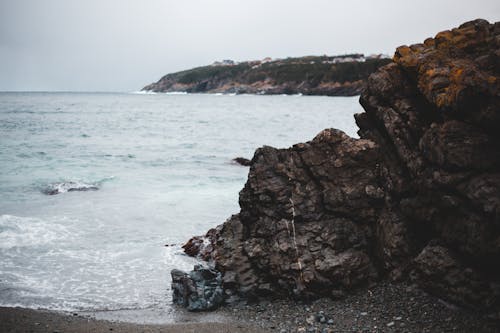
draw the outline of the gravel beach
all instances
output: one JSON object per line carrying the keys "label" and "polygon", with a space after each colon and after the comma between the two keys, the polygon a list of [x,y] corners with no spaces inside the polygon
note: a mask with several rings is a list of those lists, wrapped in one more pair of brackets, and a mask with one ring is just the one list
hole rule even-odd
{"label": "gravel beach", "polygon": [[0,308],[0,332],[111,332],[281,332],[399,332],[500,332],[498,323],[470,310],[461,309],[446,303],[425,293],[417,288],[403,283],[399,284],[382,283],[370,288],[361,290],[337,300],[321,299],[306,303],[287,300],[273,301],[264,301],[253,305],[241,304],[221,308],[213,313],[215,318],[222,318],[221,322],[198,322],[199,317],[205,315],[196,313],[182,318],[183,322],[159,325],[138,324],[101,320],[97,320],[91,316],[79,314],[67,315],[51,312],[17,308]]}
{"label": "gravel beach", "polygon": [[323,299],[316,300],[309,303],[298,303],[287,301],[263,302],[257,305],[234,308],[235,319],[258,325],[264,329],[282,333],[289,332],[316,332],[320,333],[335,332],[500,332],[500,323],[488,319],[482,314],[456,307],[432,296],[413,286],[405,284],[380,283],[372,288],[360,290],[339,300]]}

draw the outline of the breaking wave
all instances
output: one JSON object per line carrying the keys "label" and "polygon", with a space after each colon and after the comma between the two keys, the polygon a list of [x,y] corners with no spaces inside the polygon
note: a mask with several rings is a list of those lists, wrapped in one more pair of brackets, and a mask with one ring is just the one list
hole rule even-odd
{"label": "breaking wave", "polygon": [[41,190],[43,194],[52,195],[56,195],[62,193],[78,191],[94,191],[99,190],[100,187],[105,181],[113,179],[115,177],[109,177],[103,179],[96,182],[90,183],[85,182],[76,180],[72,181],[66,181],[53,183],[49,184]]}

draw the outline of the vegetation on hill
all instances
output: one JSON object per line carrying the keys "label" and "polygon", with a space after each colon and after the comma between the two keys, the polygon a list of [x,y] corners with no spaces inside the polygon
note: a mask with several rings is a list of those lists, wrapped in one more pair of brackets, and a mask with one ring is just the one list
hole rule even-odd
{"label": "vegetation on hill", "polygon": [[193,92],[257,93],[265,94],[296,93],[327,95],[350,95],[359,94],[364,82],[370,74],[380,67],[390,62],[390,59],[378,56],[365,58],[362,54],[352,54],[341,56],[311,56],[274,60],[252,61],[237,63],[227,60],[229,64],[221,63],[200,67],[165,75],[157,82],[147,86],[143,90],[158,92],[180,91]]}

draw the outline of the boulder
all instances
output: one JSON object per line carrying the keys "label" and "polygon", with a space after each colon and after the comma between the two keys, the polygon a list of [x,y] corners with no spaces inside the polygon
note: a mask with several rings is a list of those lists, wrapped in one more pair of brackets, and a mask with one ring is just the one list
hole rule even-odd
{"label": "boulder", "polygon": [[204,311],[213,310],[220,306],[224,300],[224,295],[221,284],[222,279],[220,273],[209,268],[205,268],[201,265],[196,265],[192,271],[188,273],[175,269],[171,271],[172,280],[173,300],[174,303],[185,307],[190,311]]}

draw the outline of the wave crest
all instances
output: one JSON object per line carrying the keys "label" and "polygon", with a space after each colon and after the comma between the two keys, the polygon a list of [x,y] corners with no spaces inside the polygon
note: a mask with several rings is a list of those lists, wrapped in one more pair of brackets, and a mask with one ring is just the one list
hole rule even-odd
{"label": "wave crest", "polygon": [[41,190],[44,194],[50,195],[54,195],[62,193],[78,191],[94,191],[98,190],[103,182],[113,179],[115,177],[109,177],[101,180],[97,182],[91,183],[76,180],[74,181],[66,181],[62,182],[52,183],[48,185]]}

